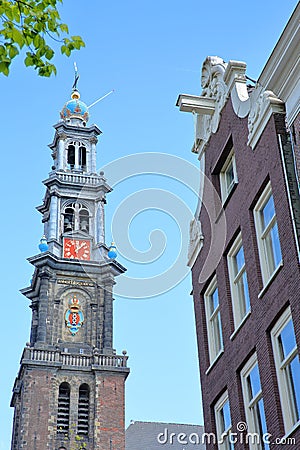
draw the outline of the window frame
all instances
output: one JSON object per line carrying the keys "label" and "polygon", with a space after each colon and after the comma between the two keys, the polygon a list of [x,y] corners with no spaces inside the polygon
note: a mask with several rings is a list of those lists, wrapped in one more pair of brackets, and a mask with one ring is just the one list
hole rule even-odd
{"label": "window frame", "polygon": [[297,343],[290,353],[282,360],[280,353],[279,340],[279,336],[287,325],[289,321],[292,321],[295,340],[296,341],[294,325],[290,307],[288,307],[279,318],[271,331],[271,337],[274,359],[276,371],[279,393],[282,413],[285,431],[287,433],[293,429],[296,426],[300,424],[300,419],[295,420],[295,415],[300,413],[300,411],[295,412],[295,400],[290,399],[292,397],[290,382],[287,378],[286,372],[285,370],[289,364],[295,357],[298,353],[298,359],[299,357]]}
{"label": "window frame", "polygon": [[[222,203],[224,204],[231,193],[234,187],[238,182],[236,163],[234,148],[232,147],[231,152],[230,150],[229,154],[226,159],[219,174],[220,182],[221,195]],[[226,177],[228,171],[231,164],[232,162],[233,174],[234,176],[232,181],[228,187]]]}
{"label": "window frame", "polygon": [[266,237],[270,235],[272,229],[277,225],[277,231],[278,227],[276,215],[275,204],[274,207],[274,214],[266,226],[263,228],[262,224],[261,215],[264,208],[267,204],[272,195],[274,202],[274,198],[270,180],[264,189],[255,205],[253,211],[255,228],[258,247],[259,257],[263,284],[264,288],[270,281],[274,276],[274,275],[282,264],[282,256],[279,235],[278,236],[278,241],[281,259],[275,267],[275,261],[272,236],[271,235],[272,249],[272,256],[274,260],[274,264],[275,268],[271,271],[270,264],[270,258],[268,254],[268,250],[265,243],[266,241]]}
{"label": "window frame", "polygon": [[[216,403],[214,407],[214,414],[216,427],[217,441],[219,450],[233,450],[235,445],[231,442],[229,437],[231,433],[232,427],[232,423],[228,391],[226,390],[221,396]],[[225,423],[223,428],[223,423],[221,415],[221,411],[223,410],[224,406],[228,402],[229,407],[230,423],[229,427],[225,428]]]}
{"label": "window frame", "polygon": [[89,436],[89,421],[90,399],[90,388],[87,383],[83,383],[79,386],[78,395],[78,409],[77,434],[80,436]]}
{"label": "window frame", "polygon": [[[211,298],[214,292],[218,289],[216,276],[214,276],[206,290],[204,294],[205,311],[206,319],[207,332],[208,342],[209,356],[210,364],[211,366],[214,362],[224,350],[223,343],[223,337],[221,316],[220,312],[219,291],[218,294],[218,306],[211,313],[210,308],[210,304]],[[217,317],[218,319],[218,327],[219,333],[220,347],[218,350],[216,346],[214,327],[214,323]]]}
{"label": "window frame", "polygon": [[[241,231],[234,241],[227,255],[227,262],[229,278],[232,306],[235,330],[237,330],[246,317],[251,311],[251,307],[249,290],[247,273],[245,259],[244,255],[244,264],[236,274],[234,261],[236,256],[242,247],[244,254],[244,249],[242,240],[242,236]],[[247,283],[247,287],[249,302],[249,309],[247,309],[247,305],[245,300],[245,314],[242,314],[242,299],[240,298],[239,291],[238,283],[242,281],[244,287],[243,277],[245,272]]]}
{"label": "window frame", "polygon": [[[71,387],[69,383],[63,380],[58,387],[57,404],[57,421],[56,419],[57,433],[59,435],[68,435],[70,429],[71,399]],[[66,395],[61,391],[65,390],[67,393]]]}
{"label": "window frame", "polygon": [[[257,422],[256,414],[254,408],[255,405],[258,405],[259,401],[263,399],[260,374],[258,363],[257,355],[255,352],[247,361],[241,370],[240,374],[242,389],[244,407],[247,425],[247,431],[249,434],[258,434],[260,438],[259,442],[254,442],[251,440],[248,442],[250,450],[267,450],[269,446],[264,447],[261,439],[260,432]],[[258,369],[260,386],[260,390],[253,398],[249,398],[249,388],[247,383],[247,379],[252,371],[257,364]],[[267,424],[265,420],[265,427],[267,431]],[[263,407],[264,409],[264,402]],[[265,416],[265,410],[264,413]]]}
{"label": "window frame", "polygon": [[[88,207],[84,203],[75,201],[70,201],[72,202],[67,202],[67,204],[63,206],[61,216],[61,222],[62,234],[69,232],[76,232],[81,231],[85,233],[89,234],[91,218],[90,211]],[[83,228],[83,223],[86,222],[85,228]]]}

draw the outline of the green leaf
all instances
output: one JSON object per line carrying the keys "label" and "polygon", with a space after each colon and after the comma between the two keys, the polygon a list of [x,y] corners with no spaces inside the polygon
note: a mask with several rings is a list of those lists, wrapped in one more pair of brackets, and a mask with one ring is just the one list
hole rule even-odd
{"label": "green leaf", "polygon": [[12,38],[14,42],[16,42],[19,46],[21,49],[24,46],[25,42],[24,36],[18,29],[14,28],[12,30]]}
{"label": "green leaf", "polygon": [[34,38],[33,41],[33,43],[36,49],[40,47],[40,46],[44,44],[43,39],[44,38],[40,38],[42,37],[37,33]]}
{"label": "green leaf", "polygon": [[46,51],[45,56],[48,60],[52,59],[54,55],[54,51],[49,47],[48,48]]}
{"label": "green leaf", "polygon": [[29,53],[27,53],[27,55],[24,61],[24,62],[26,66],[26,67],[34,65],[34,62],[33,55]]}
{"label": "green leaf", "polygon": [[16,47],[12,45],[12,46],[9,47],[9,55],[12,60],[16,55],[18,55],[19,54],[19,50],[16,48],[18,47]]}
{"label": "green leaf", "polygon": [[5,62],[1,61],[3,62],[0,62],[0,72],[4,74],[6,76],[10,75],[9,74],[9,63]]}
{"label": "green leaf", "polygon": [[64,45],[62,45],[61,48],[61,53],[64,54],[69,57],[71,55],[71,51],[68,46]]}
{"label": "green leaf", "polygon": [[1,45],[0,46],[0,59],[2,55],[6,55],[6,50],[5,46]]}
{"label": "green leaf", "polygon": [[60,23],[60,30],[63,32],[68,34],[69,32],[68,26],[66,24],[62,23],[61,25]]}

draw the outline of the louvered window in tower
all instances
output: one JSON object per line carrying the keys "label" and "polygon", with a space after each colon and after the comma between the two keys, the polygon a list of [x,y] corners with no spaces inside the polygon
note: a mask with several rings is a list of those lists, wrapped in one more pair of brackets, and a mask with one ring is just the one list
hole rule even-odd
{"label": "louvered window in tower", "polygon": [[79,389],[78,411],[78,435],[88,435],[89,425],[89,386],[86,384],[82,384]]}
{"label": "louvered window in tower", "polygon": [[59,389],[58,402],[57,425],[57,433],[61,433],[63,434],[68,433],[69,429],[70,404],[70,388],[69,384],[64,382],[60,385]]}

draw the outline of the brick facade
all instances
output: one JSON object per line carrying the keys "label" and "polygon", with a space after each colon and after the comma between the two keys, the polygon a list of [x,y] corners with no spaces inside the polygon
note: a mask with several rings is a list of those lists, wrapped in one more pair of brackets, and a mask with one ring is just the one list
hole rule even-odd
{"label": "brick facade", "polygon": [[[256,351],[258,360],[264,402],[267,427],[273,438],[281,438],[285,434],[273,353],[271,343],[270,330],[285,308],[290,304],[298,347],[300,349],[300,314],[299,291],[300,280],[298,256],[280,150],[278,134],[286,141],[285,114],[273,114],[253,150],[247,145],[248,133],[248,119],[237,117],[233,110],[230,98],[222,111],[218,131],[211,135],[209,142],[205,149],[205,175],[220,192],[218,172],[228,141],[232,142],[235,154],[238,182],[224,206],[224,212],[226,219],[226,236],[223,254],[216,267],[212,269],[210,278],[199,284],[199,275],[207,259],[211,243],[211,224],[205,206],[201,209],[200,220],[204,237],[203,247],[192,269],[193,290],[203,403],[205,431],[216,433],[214,406],[217,400],[224,391],[228,390],[232,425],[232,430],[237,430],[239,422],[246,421],[240,375],[240,370],[252,354]],[[271,183],[278,226],[283,263],[276,275],[262,294],[263,288],[253,214],[253,207],[269,180]],[[251,312],[245,321],[235,333],[226,255],[239,230],[242,234],[251,306]],[[224,347],[224,351],[210,368],[207,329],[204,302],[204,293],[211,278],[215,273],[217,278]],[[296,448],[294,444],[277,445],[273,448],[290,450]],[[243,450],[248,448],[247,444],[237,442],[234,450]],[[300,427],[291,435],[300,443]],[[208,444],[207,450],[218,449],[217,444]],[[204,185],[203,205],[206,204],[206,190]]]}

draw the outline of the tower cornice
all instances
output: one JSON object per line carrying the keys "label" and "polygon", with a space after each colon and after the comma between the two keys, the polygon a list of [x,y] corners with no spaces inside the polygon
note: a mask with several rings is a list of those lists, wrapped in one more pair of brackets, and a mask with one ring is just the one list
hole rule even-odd
{"label": "tower cornice", "polygon": [[59,122],[53,126],[56,131],[54,138],[52,143],[48,145],[52,150],[55,148],[59,139],[65,139],[69,137],[74,136],[80,137],[86,139],[92,138],[96,139],[95,143],[97,143],[97,138],[102,132],[98,126],[94,124],[89,127],[78,127],[66,124],[65,122]]}

